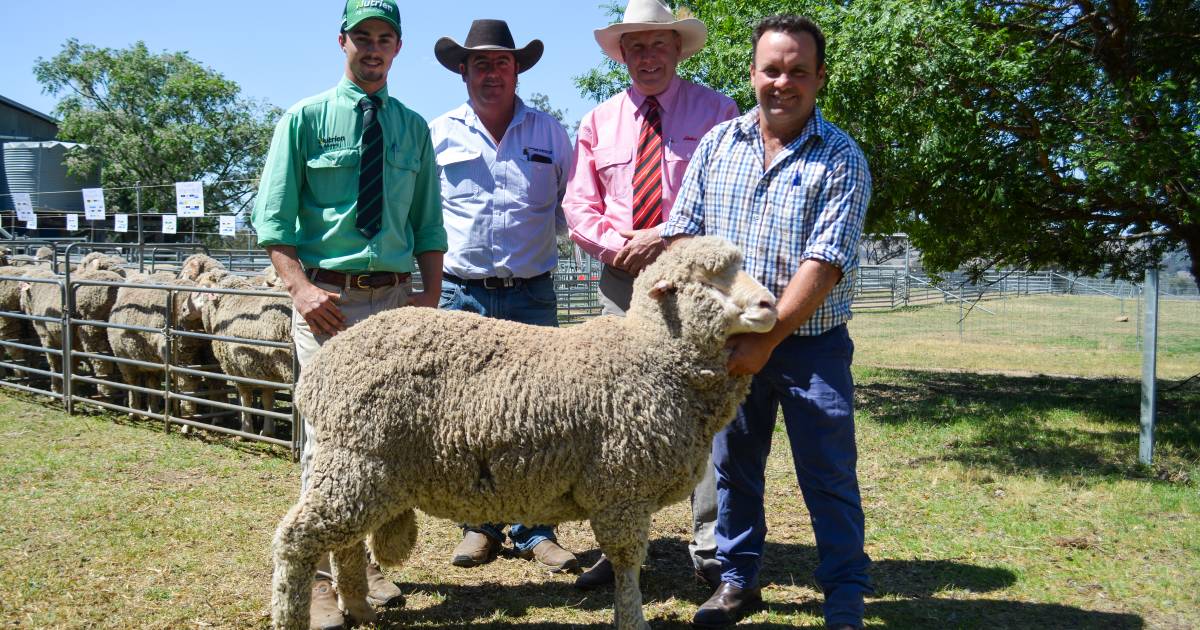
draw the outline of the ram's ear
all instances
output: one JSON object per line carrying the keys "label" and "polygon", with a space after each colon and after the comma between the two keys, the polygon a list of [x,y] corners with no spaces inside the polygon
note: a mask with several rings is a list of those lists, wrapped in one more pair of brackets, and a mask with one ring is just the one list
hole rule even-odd
{"label": "ram's ear", "polygon": [[655,300],[661,300],[664,296],[675,293],[675,286],[672,282],[665,280],[659,280],[652,288],[649,293],[650,297]]}

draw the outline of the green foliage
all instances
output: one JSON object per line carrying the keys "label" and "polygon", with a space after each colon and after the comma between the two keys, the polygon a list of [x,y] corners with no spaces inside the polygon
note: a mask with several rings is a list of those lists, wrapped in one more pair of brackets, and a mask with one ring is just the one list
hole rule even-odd
{"label": "green foliage", "polygon": [[[1134,277],[1163,254],[1184,245],[1192,256],[1194,276],[1200,274],[1200,4],[1185,1],[1139,2],[1061,0],[1033,3],[1010,0],[868,0],[830,2],[811,0],[682,0],[711,31],[706,49],[680,66],[680,74],[729,94],[745,109],[755,105],[748,77],[751,30],[762,16],[788,11],[811,16],[827,33],[829,82],[818,102],[824,115],[854,136],[868,156],[876,184],[867,229],[873,233],[909,232],[930,271],[947,271],[964,265],[976,271],[994,265],[1063,268],[1092,275],[1107,267],[1114,277]],[[611,62],[577,79],[582,92],[598,99],[624,88],[627,78]]]}
{"label": "green foliage", "polygon": [[[273,123],[280,113],[277,108],[241,97],[239,86],[181,52],[151,53],[142,41],[122,50],[99,48],[69,39],[52,59],[38,59],[33,71],[46,92],[63,96],[55,110],[61,118],[60,138],[87,144],[87,149],[70,152],[67,167],[78,174],[99,171],[105,188],[166,184],[181,181],[205,181],[205,207],[214,212],[236,212],[246,207],[256,187],[255,182],[269,146]],[[171,211],[174,207],[174,190],[170,186],[143,190],[142,209],[156,208]],[[136,207],[132,190],[105,191],[108,204],[129,213]]]}
{"label": "green foliage", "polygon": [[526,100],[528,105],[552,116],[562,125],[572,139],[574,139],[580,122],[577,120],[572,124],[568,123],[567,118],[567,110],[554,108],[550,101],[549,96],[543,93],[533,92]]}

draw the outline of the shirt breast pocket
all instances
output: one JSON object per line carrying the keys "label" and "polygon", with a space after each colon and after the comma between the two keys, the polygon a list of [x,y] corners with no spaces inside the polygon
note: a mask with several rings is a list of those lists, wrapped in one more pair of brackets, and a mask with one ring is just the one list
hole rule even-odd
{"label": "shirt breast pocket", "polygon": [[484,182],[479,181],[486,170],[479,152],[458,148],[443,150],[436,155],[436,161],[439,167],[441,176],[441,193],[443,198],[450,199],[473,196],[480,190]]}
{"label": "shirt breast pocket", "polygon": [[411,205],[418,171],[420,167],[419,157],[400,150],[397,146],[385,150],[386,158],[386,170],[384,178],[386,190],[385,198],[390,210],[402,209],[406,212]]}
{"label": "shirt breast pocket", "polygon": [[530,160],[518,159],[517,164],[522,176],[525,181],[526,189],[524,197],[531,209],[538,210],[552,209],[556,205],[558,189],[555,164],[536,162]]}
{"label": "shirt breast pocket", "polygon": [[669,190],[677,191],[682,182],[683,177],[694,152],[698,144],[697,140],[669,141],[664,148],[664,157],[666,172],[665,181]]}
{"label": "shirt breast pocket", "polygon": [[631,164],[633,157],[633,147],[607,147],[605,148],[596,148],[594,152],[597,175],[609,196],[622,197],[631,195],[633,172]]}
{"label": "shirt breast pocket", "polygon": [[351,202],[357,195],[360,155],[359,148],[329,151],[308,160],[306,164],[306,181],[314,201],[318,206],[331,207]]}

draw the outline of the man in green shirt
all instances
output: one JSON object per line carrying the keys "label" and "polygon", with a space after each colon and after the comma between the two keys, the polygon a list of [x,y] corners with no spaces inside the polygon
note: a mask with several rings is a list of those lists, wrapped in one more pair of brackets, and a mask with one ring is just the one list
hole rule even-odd
{"label": "man in green shirt", "polygon": [[[394,0],[347,0],[338,41],[346,56],[344,77],[335,88],[297,103],[284,114],[275,131],[252,216],[252,224],[293,300],[293,334],[301,371],[324,342],[353,324],[381,310],[404,306],[436,307],[440,296],[443,256],[448,244],[442,221],[440,188],[427,122],[386,93],[387,73],[402,44],[399,12]],[[326,630],[345,626],[324,558],[314,580],[310,628]],[[371,564],[367,570],[372,604],[402,603],[401,592]],[[312,451],[311,440],[307,440],[301,454],[301,487],[307,486]],[[410,278],[414,255],[423,278],[423,291],[412,293]]]}

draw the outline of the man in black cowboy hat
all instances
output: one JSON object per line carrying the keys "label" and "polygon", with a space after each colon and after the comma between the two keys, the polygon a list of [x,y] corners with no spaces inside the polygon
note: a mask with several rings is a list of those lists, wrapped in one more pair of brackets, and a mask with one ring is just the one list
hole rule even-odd
{"label": "man in black cowboy hat", "polygon": [[[554,117],[526,106],[516,94],[517,76],[535,65],[543,53],[543,43],[536,39],[517,49],[507,24],[500,20],[474,20],[464,46],[445,36],[434,45],[438,62],[463,78],[469,97],[468,102],[430,122],[430,131],[440,172],[443,215],[449,245],[444,261],[440,307],[536,325],[557,326],[557,304],[551,273],[557,262],[556,234],[567,232],[561,205],[573,153],[567,133]],[[578,560],[557,544],[552,527],[512,524],[507,535],[520,555],[535,558],[556,572],[577,569]],[[464,537],[453,553],[451,564],[470,568],[492,560],[505,539],[504,524],[483,524],[464,528]]]}

